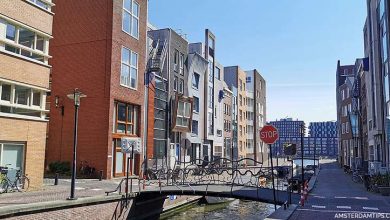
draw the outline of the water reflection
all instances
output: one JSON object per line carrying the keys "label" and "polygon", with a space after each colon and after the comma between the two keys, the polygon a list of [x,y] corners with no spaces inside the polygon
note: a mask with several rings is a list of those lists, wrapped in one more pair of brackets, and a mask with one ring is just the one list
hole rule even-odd
{"label": "water reflection", "polygon": [[208,220],[213,219],[218,219],[222,220],[227,219],[232,219],[259,220],[263,219],[267,216],[272,213],[274,209],[272,204],[249,201],[236,200],[227,203],[212,205],[195,205],[191,208],[173,216],[166,216],[160,219],[186,220],[189,219],[195,220],[206,219]]}

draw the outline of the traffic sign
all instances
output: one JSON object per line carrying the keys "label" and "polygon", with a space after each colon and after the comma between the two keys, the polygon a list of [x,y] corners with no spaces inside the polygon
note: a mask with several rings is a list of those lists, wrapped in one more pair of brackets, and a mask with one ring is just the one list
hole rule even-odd
{"label": "traffic sign", "polygon": [[260,138],[263,142],[267,144],[271,144],[275,143],[275,142],[279,137],[278,130],[272,125],[265,125],[260,131]]}

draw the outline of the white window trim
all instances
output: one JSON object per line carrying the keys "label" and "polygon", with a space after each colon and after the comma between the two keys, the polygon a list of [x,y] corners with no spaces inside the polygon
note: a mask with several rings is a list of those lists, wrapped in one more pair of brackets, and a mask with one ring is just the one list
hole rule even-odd
{"label": "white window trim", "polygon": [[1,14],[0,15],[0,19],[2,19],[8,22],[12,23],[17,26],[22,27],[29,30],[39,34],[49,39],[49,40],[53,38],[51,35],[41,31],[37,29],[30,26],[24,24],[16,20],[9,17],[5,16]]}
{"label": "white window trim", "polygon": [[24,1],[35,6],[43,10],[52,14],[54,14],[51,9],[54,5],[55,6],[54,2],[53,4],[51,0],[39,0],[42,2],[47,4],[48,5],[48,9],[43,8],[40,6],[36,4],[35,0],[31,1],[32,0],[26,0]]}
{"label": "white window trim", "polygon": [[[122,30],[123,32],[138,40],[139,40],[139,36],[140,30],[139,32],[140,27],[139,23],[140,23],[139,17],[140,13],[140,5],[137,1],[131,0],[130,0],[132,4],[131,5],[132,8],[130,9],[133,10],[133,5],[135,2],[138,6],[138,16],[133,15],[133,13],[131,10],[131,12],[126,9],[124,3],[125,5],[125,0],[123,0],[122,5],[122,21],[121,19]],[[130,33],[125,30],[124,30],[123,26],[124,12],[125,11],[130,14],[130,17],[135,17],[138,21],[138,27],[137,36],[133,36],[131,32],[132,32],[133,26],[132,22],[131,21],[130,28]]]}
{"label": "white window trim", "polygon": [[[46,96],[45,92],[49,90],[33,87],[23,84],[13,82],[9,82],[9,80],[2,80],[0,77],[0,105],[10,107],[20,108],[22,109],[33,110],[41,112],[41,116],[39,117],[30,116],[22,115],[11,113],[6,113],[0,112],[0,116],[17,118],[28,119],[38,120],[43,121],[41,120],[46,121],[45,119],[46,115],[49,111],[50,110],[46,110]],[[22,86],[30,89],[30,94],[29,101],[28,105],[26,105],[14,103],[15,93],[15,86]],[[3,84],[7,84],[11,85],[11,90],[10,101],[1,100],[2,86]],[[33,98],[32,98],[34,89],[40,91],[40,105],[38,106],[33,105]]]}
{"label": "white window trim", "polygon": [[[179,112],[179,107],[178,106],[177,112],[176,121],[176,126],[181,127],[186,127],[190,124],[191,112],[191,103],[182,101],[180,101],[179,100],[178,105],[179,106],[179,103],[182,102],[184,103],[183,110],[184,115],[186,113],[186,107],[187,105],[190,109],[190,114],[189,116],[183,115],[180,115]],[[188,119],[188,123],[190,123],[186,126],[180,125],[177,123],[178,119],[177,121],[178,118]]]}
{"label": "white window trim", "polygon": [[[139,72],[139,54],[131,49],[124,46],[122,46],[121,51],[121,64],[120,68],[121,70],[120,74],[122,75],[122,64],[124,64],[130,67],[129,72],[130,75],[131,73],[131,67],[136,68],[136,81],[135,88],[132,87],[121,83],[121,77],[119,78],[120,82],[120,85],[127,88],[138,91]],[[130,54],[129,60],[129,64],[123,63],[123,59],[122,52],[123,49],[125,49],[129,50]],[[131,63],[132,55],[132,53],[135,53],[137,56],[137,66],[133,66]]]}

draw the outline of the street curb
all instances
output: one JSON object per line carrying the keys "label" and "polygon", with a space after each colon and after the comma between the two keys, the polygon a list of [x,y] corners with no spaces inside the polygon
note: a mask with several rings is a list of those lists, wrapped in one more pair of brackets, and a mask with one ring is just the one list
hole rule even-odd
{"label": "street curb", "polygon": [[[40,202],[27,204],[13,205],[2,207],[0,207],[0,218],[5,218],[15,216],[20,216],[29,214],[46,212],[51,211],[72,208],[77,207],[94,205],[108,203],[117,202],[125,198],[123,195],[111,195],[109,196],[97,196],[93,197],[79,198],[76,200],[61,200]],[[134,197],[134,195],[130,195],[130,197]]]}
{"label": "street curb", "polygon": [[288,220],[295,211],[297,209],[298,205],[294,204],[292,204],[285,210],[283,206],[279,207],[276,211],[272,213],[264,219],[267,220]]}

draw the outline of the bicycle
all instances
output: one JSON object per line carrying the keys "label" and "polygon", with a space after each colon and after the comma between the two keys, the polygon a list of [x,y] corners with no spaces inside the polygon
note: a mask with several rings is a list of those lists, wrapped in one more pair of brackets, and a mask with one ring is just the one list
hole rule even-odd
{"label": "bicycle", "polygon": [[80,173],[85,176],[86,176],[90,177],[94,175],[96,170],[95,169],[94,167],[89,166],[88,162],[86,161],[81,161]]}
{"label": "bicycle", "polygon": [[0,189],[1,187],[0,193],[5,193],[16,190],[19,192],[23,192],[28,190],[30,181],[27,175],[22,174],[22,170],[16,170],[16,174],[14,180],[11,180],[8,175],[9,171],[10,170],[14,170],[16,169],[9,169],[8,167],[0,167],[0,172],[3,177],[3,178],[0,184]]}
{"label": "bicycle", "polygon": [[352,173],[352,181],[356,183],[363,183],[364,181],[363,179],[363,175],[359,173],[361,172],[358,170],[354,170]]}

